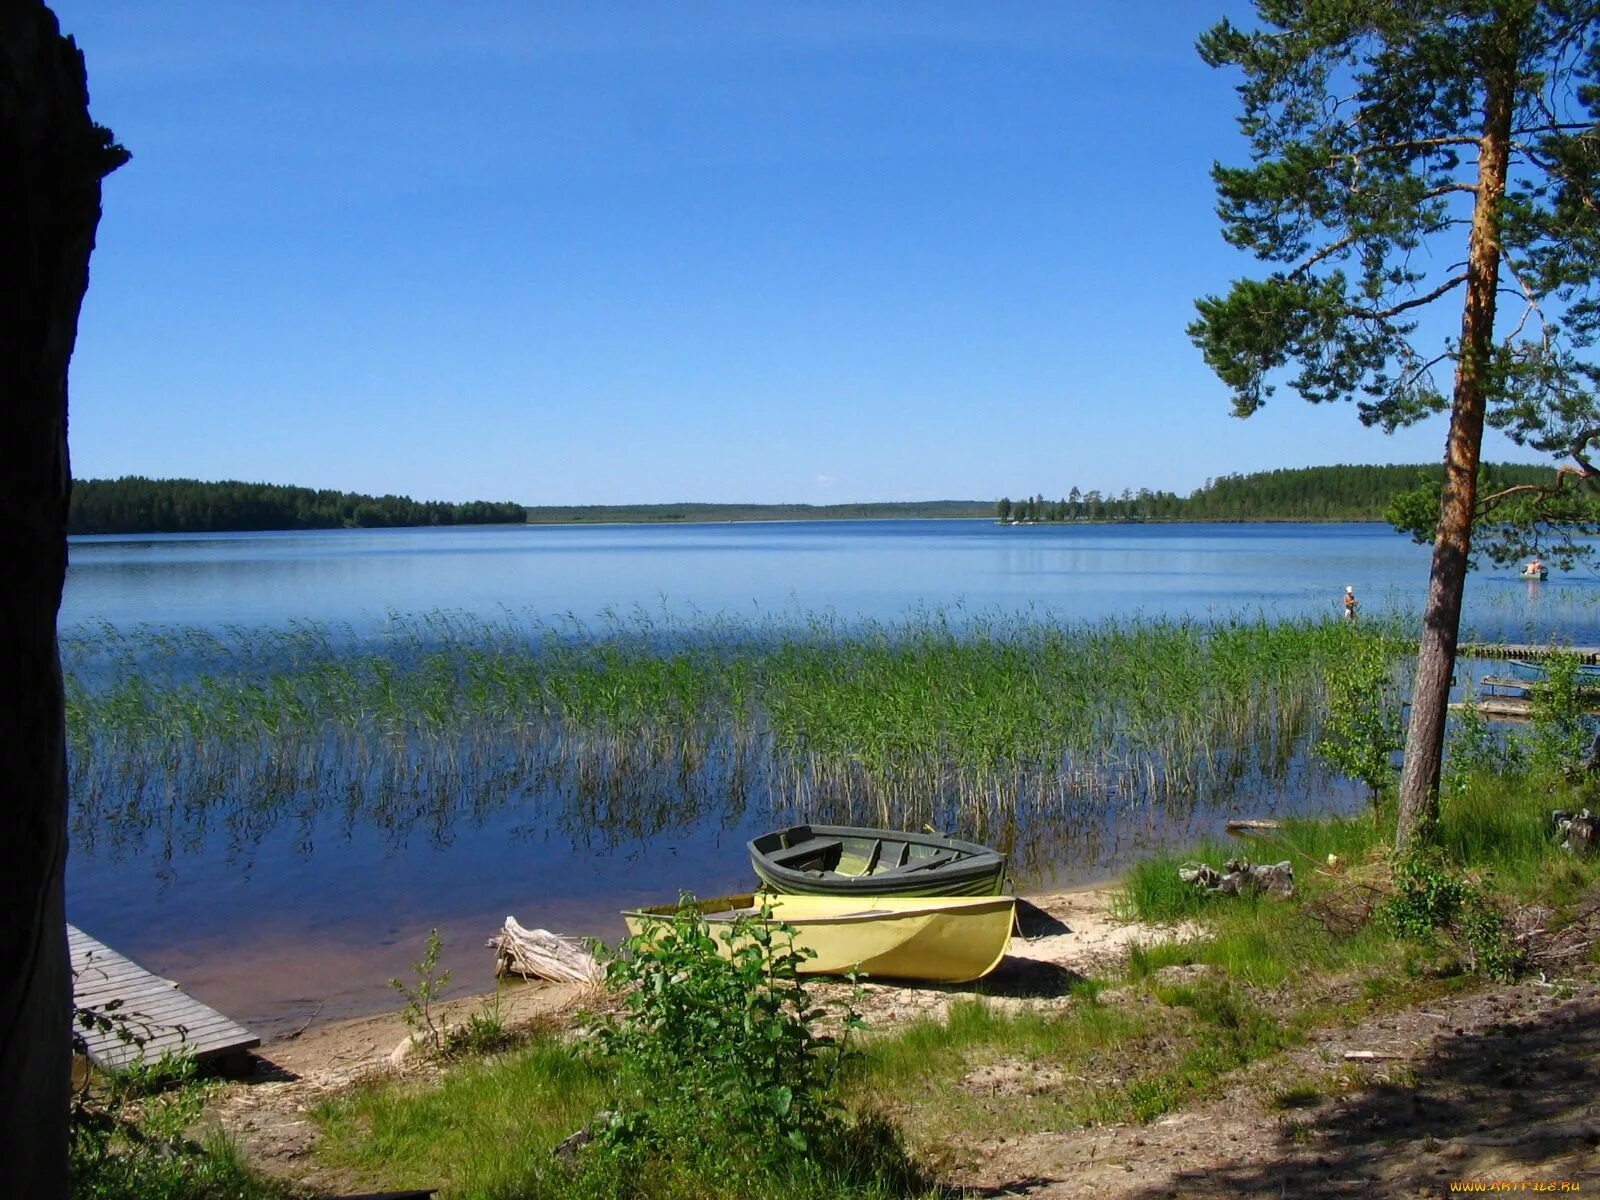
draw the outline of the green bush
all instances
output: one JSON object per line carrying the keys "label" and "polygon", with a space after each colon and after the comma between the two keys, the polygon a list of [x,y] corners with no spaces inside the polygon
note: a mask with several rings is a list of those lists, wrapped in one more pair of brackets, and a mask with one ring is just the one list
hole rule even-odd
{"label": "green bush", "polygon": [[1572,654],[1556,654],[1547,657],[1544,675],[1530,688],[1532,703],[1532,728],[1526,741],[1529,763],[1534,770],[1543,775],[1573,779],[1579,777],[1589,746],[1591,728],[1585,709],[1594,700],[1594,689],[1580,683],[1579,658]]}
{"label": "green bush", "polygon": [[1524,748],[1520,739],[1500,735],[1476,706],[1477,695],[1470,683],[1464,691],[1463,704],[1450,721],[1448,753],[1444,765],[1440,791],[1452,798],[1465,794],[1474,778],[1519,773],[1524,769]]}
{"label": "green bush", "polygon": [[[617,1109],[599,1122],[582,1171],[591,1185],[596,1177],[645,1178],[701,1180],[706,1194],[741,1195],[784,1191],[773,1182],[782,1178],[803,1192],[821,1190],[899,1195],[925,1186],[892,1128],[876,1118],[850,1120],[836,1094],[841,1067],[851,1055],[847,1039],[862,1021],[849,1003],[838,1016],[842,1037],[818,1032],[815,1023],[828,1014],[815,1004],[797,972],[807,955],[794,946],[794,929],[762,918],[740,918],[714,932],[687,896],[674,915],[624,943],[621,956],[608,965],[607,985],[624,995],[624,1013],[600,1026],[594,1050],[618,1071]],[[651,1194],[673,1194],[670,1184]]]}
{"label": "green bush", "polygon": [[[629,1090],[620,1124],[659,1122],[664,1110],[689,1109],[696,1125],[706,1124],[748,1139],[753,1150],[762,1155],[808,1149],[810,1140],[838,1111],[832,1089],[845,1049],[834,1037],[816,1032],[811,1023],[825,1014],[814,1006],[797,970],[807,956],[794,947],[792,928],[739,918],[719,933],[727,953],[719,953],[718,939],[692,901],[686,898],[675,914],[627,943],[628,956],[609,963],[606,982],[625,996],[626,1018],[601,1027],[598,1046],[613,1061],[624,1065]],[[843,1020],[847,1032],[861,1022],[852,1010]]]}
{"label": "green bush", "polygon": [[1378,921],[1394,935],[1425,943],[1435,942],[1442,934],[1466,952],[1468,966],[1475,972],[1506,981],[1515,977],[1520,967],[1520,955],[1508,934],[1504,918],[1484,890],[1452,870],[1441,853],[1426,851],[1406,857],[1397,867],[1394,878],[1396,895],[1378,910]]}
{"label": "green bush", "polygon": [[387,983],[404,1000],[403,1019],[412,1032],[413,1041],[434,1054],[443,1054],[447,1049],[446,1031],[435,1018],[433,1010],[450,978],[450,970],[439,971],[438,966],[442,950],[442,942],[439,931],[437,927],[430,931],[422,958],[412,964],[415,982],[409,984],[399,978],[391,978]]}
{"label": "green bush", "polygon": [[1315,755],[1342,774],[1366,784],[1375,813],[1383,796],[1395,781],[1394,753],[1403,747],[1399,700],[1393,681],[1393,651],[1383,640],[1352,636],[1338,667],[1328,675],[1328,708],[1321,735],[1312,748]]}

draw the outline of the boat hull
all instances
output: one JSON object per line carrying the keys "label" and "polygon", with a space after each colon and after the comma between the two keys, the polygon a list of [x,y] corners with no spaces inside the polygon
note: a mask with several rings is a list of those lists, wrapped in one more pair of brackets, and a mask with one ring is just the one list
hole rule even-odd
{"label": "boat hull", "polygon": [[[1003,958],[1015,918],[1015,897],[857,897],[744,894],[699,902],[697,906],[712,925],[750,914],[762,900],[771,906],[770,923],[792,926],[796,949],[813,952],[798,969],[803,974],[843,974],[856,970],[869,977],[952,983],[969,982],[988,974]],[[623,913],[630,933],[648,938],[650,929],[673,919],[677,905],[661,905]],[[735,947],[732,938],[716,938],[725,956]]]}
{"label": "boat hull", "polygon": [[[1542,663],[1514,658],[1507,661],[1514,677],[1533,681],[1548,679],[1548,668]],[[1586,686],[1600,683],[1600,665],[1585,663],[1581,663],[1576,666],[1576,681]]]}
{"label": "boat hull", "polygon": [[859,897],[876,896],[997,896],[1004,891],[1005,857],[988,847],[940,835],[844,826],[802,825],[766,834],[747,843],[752,866],[766,888],[779,894]]}

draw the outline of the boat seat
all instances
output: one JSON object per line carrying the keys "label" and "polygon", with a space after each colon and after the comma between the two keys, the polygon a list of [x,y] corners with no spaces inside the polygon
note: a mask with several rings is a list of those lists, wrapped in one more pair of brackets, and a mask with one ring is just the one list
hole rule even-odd
{"label": "boat seat", "polygon": [[798,845],[765,853],[765,858],[773,865],[792,868],[794,864],[827,855],[837,849],[842,851],[843,843],[838,839],[816,839],[806,841]]}
{"label": "boat seat", "polygon": [[943,866],[955,861],[959,856],[956,851],[941,851],[928,857],[911,861],[901,866],[877,873],[873,878],[880,879],[891,876],[899,876]]}
{"label": "boat seat", "polygon": [[882,839],[875,839],[867,854],[854,854],[847,852],[842,852],[834,868],[834,874],[850,878],[861,878],[871,875],[877,867],[882,847]]}

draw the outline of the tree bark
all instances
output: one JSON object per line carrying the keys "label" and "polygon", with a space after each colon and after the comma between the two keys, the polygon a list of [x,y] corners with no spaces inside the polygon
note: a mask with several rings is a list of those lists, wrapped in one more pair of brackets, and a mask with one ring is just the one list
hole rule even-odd
{"label": "tree bark", "polygon": [[[1486,401],[1485,375],[1491,355],[1500,259],[1500,205],[1505,192],[1513,110],[1515,67],[1507,66],[1492,73],[1487,81],[1484,129],[1480,144],[1478,188],[1469,240],[1466,295],[1462,323],[1461,352],[1455,379],[1451,420],[1445,455],[1445,481],[1431,567],[1400,788],[1396,848],[1403,853],[1415,843],[1430,841],[1439,815],[1439,787],[1450,685],[1454,669],[1465,581],[1468,567]],[[1515,41],[1511,32],[1503,28],[1496,32]]]}
{"label": "tree bark", "polygon": [[67,791],[62,683],[56,641],[56,621],[66,568],[66,522],[70,480],[67,446],[67,374],[100,213],[100,180],[127,157],[89,117],[83,57],[41,0],[0,0],[0,563],[0,830],[0,1116],[0,1196],[65,1197],[70,1070],[70,980],[65,935],[64,885]]}

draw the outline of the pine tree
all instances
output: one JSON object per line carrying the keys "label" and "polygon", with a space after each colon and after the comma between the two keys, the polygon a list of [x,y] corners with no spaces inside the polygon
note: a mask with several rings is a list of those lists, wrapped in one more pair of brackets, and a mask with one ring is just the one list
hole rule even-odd
{"label": "pine tree", "polygon": [[[1225,20],[1202,37],[1199,50],[1209,64],[1242,70],[1240,126],[1251,144],[1252,165],[1214,169],[1226,239],[1279,269],[1200,300],[1190,334],[1232,394],[1235,415],[1255,413],[1290,367],[1289,385],[1312,403],[1354,399],[1361,421],[1391,431],[1436,412],[1450,411],[1445,467],[1402,778],[1397,844],[1428,836],[1435,820],[1446,711],[1478,497],[1479,452],[1486,420],[1529,445],[1572,457],[1576,475],[1597,475],[1584,455],[1600,428],[1595,396],[1597,368],[1583,357],[1600,327],[1600,307],[1593,290],[1600,267],[1600,4],[1531,0],[1256,0],[1261,29],[1248,33]],[[1431,346],[1419,333],[1419,314],[1440,305],[1460,306],[1460,335]]]}

